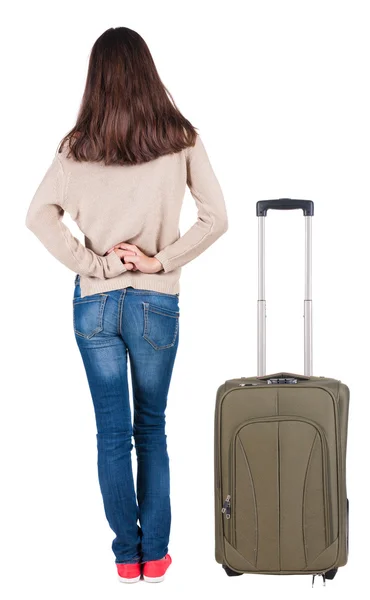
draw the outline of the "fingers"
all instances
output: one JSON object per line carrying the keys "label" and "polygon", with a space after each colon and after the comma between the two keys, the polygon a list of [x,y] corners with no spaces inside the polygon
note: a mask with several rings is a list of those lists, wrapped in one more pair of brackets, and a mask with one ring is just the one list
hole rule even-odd
{"label": "fingers", "polygon": [[134,254],[141,255],[142,253],[137,246],[130,244],[126,244],[128,243],[121,242],[114,247],[130,251],[134,253]]}
{"label": "fingers", "polygon": [[105,254],[106,255],[110,254],[113,251],[119,250],[123,250],[127,253],[125,254],[121,253],[120,255],[117,251],[117,253],[121,258],[125,256],[132,256],[134,255],[143,256],[144,254],[136,245],[130,244],[124,242],[120,242],[114,246],[109,249]]}
{"label": "fingers", "polygon": [[[109,249],[106,253],[106,255],[111,253],[111,252],[122,248],[121,247],[118,243],[117,245]],[[132,252],[132,254],[135,254],[135,252]]]}
{"label": "fingers", "polygon": [[140,262],[141,258],[140,256],[135,255],[131,252],[123,250],[117,249],[115,252],[124,263],[126,265],[130,264],[131,266],[136,268],[130,268],[133,270],[137,270],[136,265],[136,263]]}
{"label": "fingers", "polygon": [[125,263],[125,259],[129,260],[129,258],[132,259],[136,259],[140,258],[131,251],[124,250],[114,247],[113,247],[106,252],[106,255],[112,253],[110,252],[115,251],[117,255],[123,262],[126,268],[126,270],[131,271],[137,271],[138,269],[134,263],[130,261]]}
{"label": "fingers", "polygon": [[127,244],[122,242],[123,243],[118,244],[107,251],[106,254],[110,254],[113,250],[124,264],[127,270],[137,271],[140,270],[136,263],[140,263],[145,255],[135,246],[131,244]]}
{"label": "fingers", "polygon": [[118,249],[119,248],[115,249],[116,254],[122,259],[127,258],[134,258],[136,255],[130,251]]}
{"label": "fingers", "polygon": [[136,256],[132,255],[130,256],[125,256],[124,259],[125,265],[126,263],[126,261],[132,263],[136,265],[136,263],[140,262],[141,258],[140,256]]}
{"label": "fingers", "polygon": [[123,259],[125,265],[129,265],[130,264],[132,268],[129,270],[136,271],[141,271],[140,266],[138,267],[136,263],[140,263],[141,261],[141,257],[139,256],[128,256]]}

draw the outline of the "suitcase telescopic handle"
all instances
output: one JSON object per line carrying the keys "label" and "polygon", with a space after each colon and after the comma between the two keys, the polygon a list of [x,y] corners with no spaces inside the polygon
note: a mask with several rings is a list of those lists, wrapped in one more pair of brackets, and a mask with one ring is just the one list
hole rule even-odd
{"label": "suitcase telescopic handle", "polygon": [[256,208],[257,216],[267,216],[267,212],[269,209],[278,210],[287,210],[302,209],[304,216],[314,216],[314,202],[310,200],[299,200],[287,198],[281,198],[276,200],[262,200],[257,202]]}
{"label": "suitcase telescopic handle", "polygon": [[256,210],[259,224],[258,247],[258,319],[257,334],[258,338],[257,353],[257,373],[259,377],[266,375],[266,310],[265,287],[265,218],[269,209],[285,210],[302,209],[305,219],[305,286],[304,309],[304,376],[312,376],[313,360],[313,350],[312,339],[313,335],[312,320],[312,218],[314,214],[314,203],[310,200],[295,200],[288,198],[283,198],[275,200],[266,200],[258,201],[256,205]]}

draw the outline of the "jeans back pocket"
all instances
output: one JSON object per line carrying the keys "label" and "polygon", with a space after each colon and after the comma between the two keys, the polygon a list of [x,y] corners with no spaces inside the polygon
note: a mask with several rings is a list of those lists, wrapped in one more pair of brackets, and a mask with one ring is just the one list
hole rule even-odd
{"label": "jeans back pocket", "polygon": [[175,345],[178,334],[179,326],[179,312],[171,309],[153,304],[154,303],[143,302],[144,318],[144,330],[143,337],[157,350],[161,350],[172,347]]}
{"label": "jeans back pocket", "polygon": [[81,298],[76,296],[73,300],[73,321],[74,331],[76,335],[89,339],[103,330],[103,315],[106,302],[108,296],[97,294],[96,295],[88,296]]}

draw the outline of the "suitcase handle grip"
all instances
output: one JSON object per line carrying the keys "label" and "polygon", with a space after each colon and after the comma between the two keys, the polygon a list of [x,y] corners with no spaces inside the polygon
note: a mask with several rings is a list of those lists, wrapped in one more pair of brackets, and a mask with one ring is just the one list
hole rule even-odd
{"label": "suitcase handle grip", "polygon": [[280,198],[282,199],[270,200],[264,200],[256,202],[256,212],[258,217],[266,217],[268,209],[281,210],[285,210],[302,209],[305,216],[314,216],[314,202],[310,200],[298,200],[287,198]]}
{"label": "suitcase handle grip", "polygon": [[278,373],[268,375],[260,376],[257,378],[260,380],[279,379],[290,379],[305,380],[309,380],[310,378],[309,376],[294,374],[295,373],[280,372]]}

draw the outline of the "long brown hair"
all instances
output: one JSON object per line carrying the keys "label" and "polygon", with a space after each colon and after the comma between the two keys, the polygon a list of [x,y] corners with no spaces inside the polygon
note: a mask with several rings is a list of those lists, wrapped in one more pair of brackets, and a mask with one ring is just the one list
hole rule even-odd
{"label": "long brown hair", "polygon": [[195,143],[197,133],[195,127],[181,114],[170,93],[161,81],[151,54],[146,43],[138,33],[125,27],[107,29],[95,42],[91,51],[84,93],[75,125],[60,142],[59,153],[65,142],[69,144],[69,155],[78,161],[103,161],[106,165],[121,164],[131,165],[146,162],[166,154],[177,152]]}

